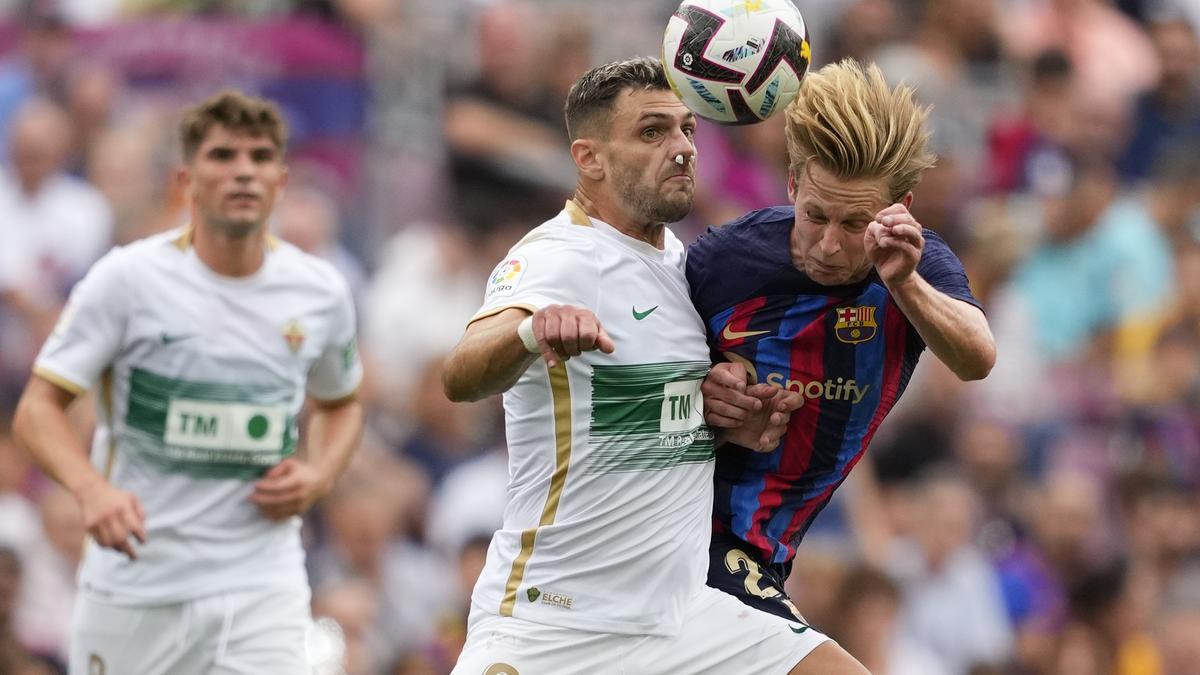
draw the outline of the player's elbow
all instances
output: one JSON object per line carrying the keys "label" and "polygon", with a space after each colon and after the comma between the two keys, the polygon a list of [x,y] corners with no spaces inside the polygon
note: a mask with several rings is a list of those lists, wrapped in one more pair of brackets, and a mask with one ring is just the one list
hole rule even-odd
{"label": "player's elbow", "polygon": [[452,402],[458,403],[475,401],[482,398],[470,378],[465,376],[461,367],[454,358],[447,358],[441,376],[443,391],[446,397]]}
{"label": "player's elbow", "polygon": [[963,360],[955,370],[956,374],[961,381],[971,381],[982,380],[988,376],[995,364],[996,356],[995,343],[990,341],[980,347],[968,358]]}
{"label": "player's elbow", "polygon": [[462,383],[460,378],[455,377],[448,369],[442,372],[442,385],[444,394],[449,401],[457,403],[466,402],[471,400],[469,393]]}

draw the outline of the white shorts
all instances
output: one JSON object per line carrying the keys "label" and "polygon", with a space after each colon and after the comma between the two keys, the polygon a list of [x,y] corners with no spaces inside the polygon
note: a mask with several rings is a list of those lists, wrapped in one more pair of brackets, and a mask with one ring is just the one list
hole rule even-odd
{"label": "white shorts", "polygon": [[623,635],[587,632],[535,623],[511,617],[486,614],[474,616],[461,657],[451,675],[702,675],[783,675],[829,638],[811,628],[744,605],[737,598],[706,586],[692,600],[685,614],[686,618],[679,634],[672,637]]}
{"label": "white shorts", "polygon": [[306,639],[312,624],[309,589],[274,589],[221,593],[181,603],[151,606],[127,606],[114,604],[84,591],[77,598],[69,660],[69,675],[306,675],[307,669]]}

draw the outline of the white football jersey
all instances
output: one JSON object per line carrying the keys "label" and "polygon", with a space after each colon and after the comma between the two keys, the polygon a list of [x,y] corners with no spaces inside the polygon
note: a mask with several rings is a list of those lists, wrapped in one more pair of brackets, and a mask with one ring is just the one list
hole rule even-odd
{"label": "white football jersey", "polygon": [[123,604],[153,604],[174,602],[239,588],[307,584],[297,516],[280,523],[265,518],[250,498],[256,478],[293,452],[298,436],[296,419],[307,393],[317,399],[336,400],[353,394],[363,375],[356,348],[354,308],[347,285],[331,265],[274,239],[261,267],[252,277],[232,278],[216,274],[197,257],[186,229],[154,236],[108,252],[73,290],[59,323],[38,357],[34,373],[77,394],[95,387],[99,421],[92,448],[92,461],[114,485],[137,496],[146,514],[147,544],[137,545],[138,561],[90,542],[81,571],[81,586]]}
{"label": "white football jersey", "polygon": [[535,310],[554,303],[592,309],[616,345],[612,355],[593,350],[549,369],[539,357],[504,396],[510,475],[503,528],[492,539],[485,568],[474,590],[473,604],[482,611],[575,629],[615,633],[669,635],[679,630],[684,602],[703,587],[707,568],[712,506],[713,435],[703,421],[700,385],[710,366],[704,328],[691,302],[684,273],[685,247],[667,230],[664,251],[624,235],[603,222],[589,219],[573,201],[565,210],[521,240],[492,273],[478,319],[515,306]]}

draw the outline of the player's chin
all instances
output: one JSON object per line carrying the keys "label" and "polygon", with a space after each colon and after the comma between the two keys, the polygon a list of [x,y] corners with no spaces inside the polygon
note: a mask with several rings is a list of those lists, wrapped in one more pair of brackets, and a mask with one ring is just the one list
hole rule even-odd
{"label": "player's chin", "polygon": [[673,223],[683,219],[690,213],[694,200],[694,195],[690,185],[687,190],[678,190],[667,193],[657,206],[657,220],[668,223]]}

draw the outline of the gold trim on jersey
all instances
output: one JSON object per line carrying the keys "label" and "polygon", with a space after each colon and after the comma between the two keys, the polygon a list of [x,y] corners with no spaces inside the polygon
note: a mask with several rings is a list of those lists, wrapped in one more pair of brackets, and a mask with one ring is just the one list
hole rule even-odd
{"label": "gold trim on jersey", "polygon": [[336,407],[343,404],[351,402],[359,397],[362,386],[361,380],[348,394],[330,399],[324,399],[308,394],[309,398],[311,398],[318,407]]}
{"label": "gold trim on jersey", "polygon": [[538,526],[521,532],[521,550],[514,560],[500,608],[500,616],[512,616],[517,597],[517,592],[521,584],[526,566],[532,555],[539,528],[549,526],[554,522],[564,488],[569,467],[572,447],[572,408],[569,382],[566,364],[561,362],[549,370],[554,417],[556,455],[555,468],[550,480],[549,493]]}
{"label": "gold trim on jersey", "polygon": [[[192,244],[194,233],[194,229],[193,225],[189,223],[184,229],[182,233],[172,241],[172,244],[181,251],[186,251]],[[268,233],[265,239],[266,245],[268,250],[273,252],[279,247],[281,240],[273,234]]]}
{"label": "gold trim on jersey", "polygon": [[68,379],[41,366],[35,366],[32,371],[34,375],[56,386],[69,392],[74,395],[79,396],[86,393],[86,389]]}
{"label": "gold trim on jersey", "polygon": [[116,436],[113,425],[113,371],[111,367],[102,372],[99,393],[101,407],[104,411],[109,432],[107,452],[103,474],[106,480],[111,478],[116,452]]}
{"label": "gold trim on jersey", "polygon": [[587,227],[592,227],[591,221],[583,208],[573,199],[567,200],[564,208],[567,213],[572,224]]}
{"label": "gold trim on jersey", "polygon": [[181,251],[186,252],[188,248],[192,245],[193,233],[193,225],[189,223],[189,224],[185,226],[182,233],[172,241],[172,244]]}
{"label": "gold trim on jersey", "polygon": [[528,303],[511,303],[495,308],[483,311],[471,318],[468,325],[482,319],[496,315],[508,309],[517,308],[523,309],[528,311],[532,314],[537,312],[538,308]]}

